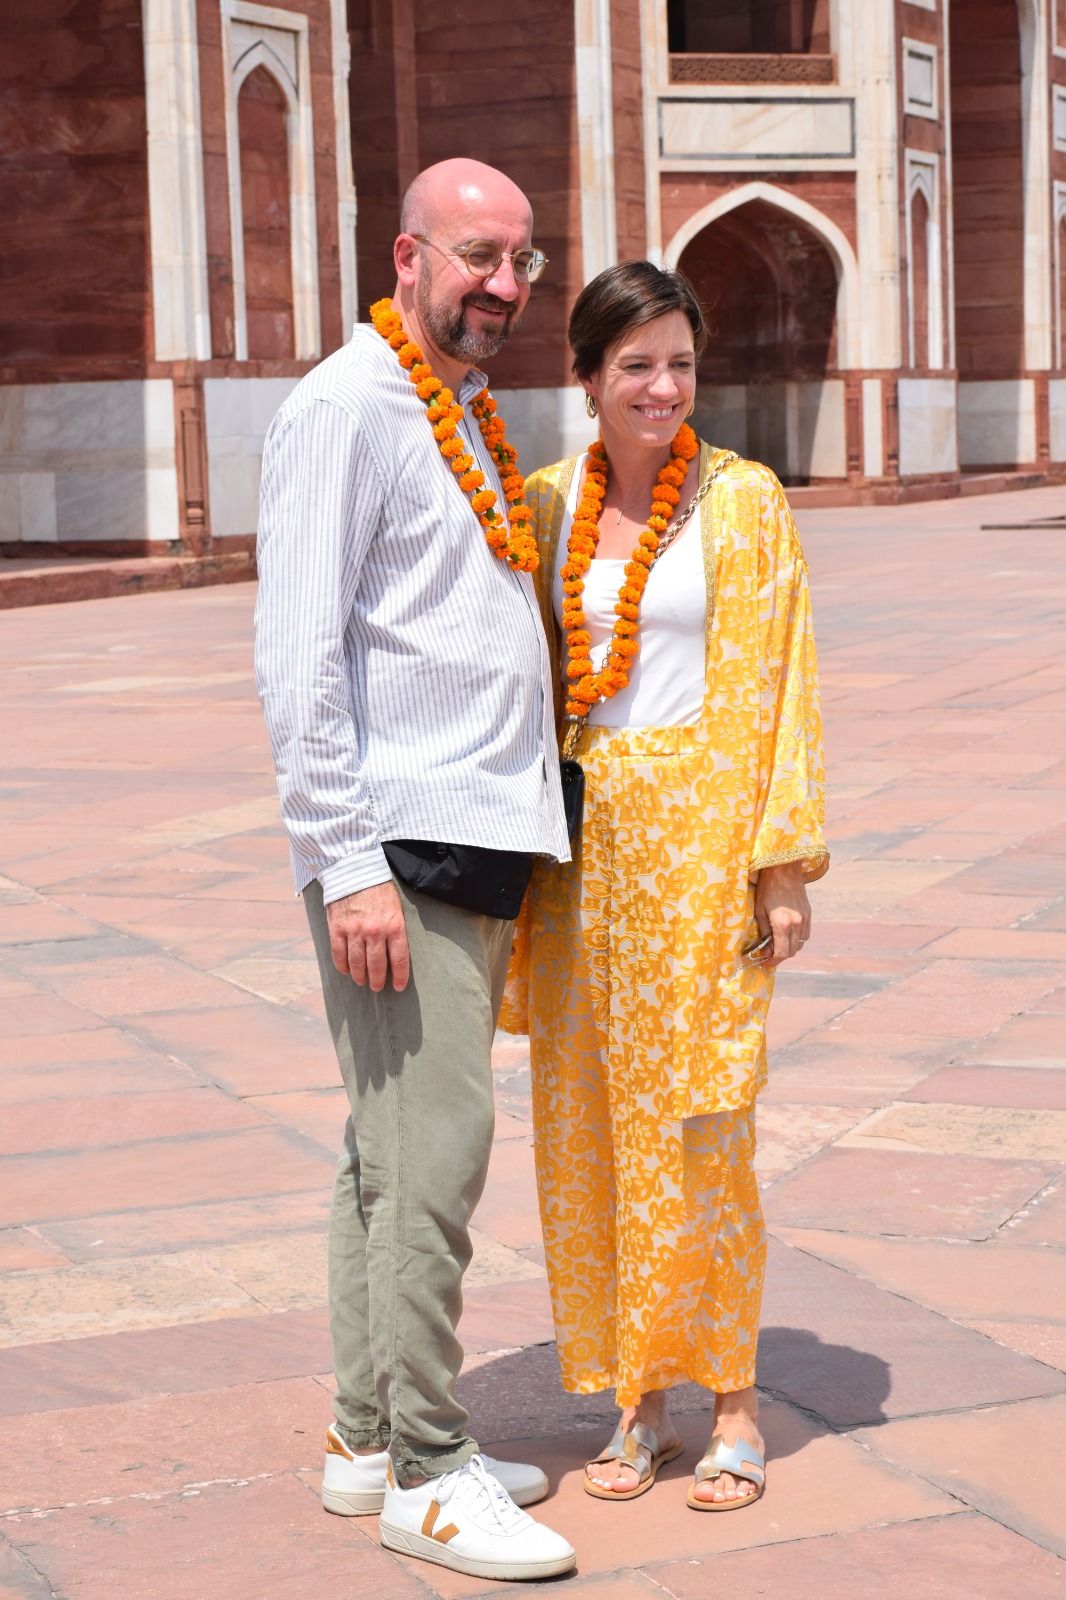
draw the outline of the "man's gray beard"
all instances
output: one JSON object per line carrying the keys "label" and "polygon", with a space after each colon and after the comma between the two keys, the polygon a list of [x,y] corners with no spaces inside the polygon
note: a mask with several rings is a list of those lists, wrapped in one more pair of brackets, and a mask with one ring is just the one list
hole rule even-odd
{"label": "man's gray beard", "polygon": [[[472,364],[478,364],[491,359],[499,353],[517,319],[515,308],[507,307],[507,318],[497,330],[487,329],[482,333],[475,333],[466,320],[466,307],[463,303],[452,312],[433,304],[430,293],[432,278],[428,271],[421,270],[416,288],[416,304],[421,324],[438,348],[447,356]],[[485,296],[494,300],[498,297]]]}

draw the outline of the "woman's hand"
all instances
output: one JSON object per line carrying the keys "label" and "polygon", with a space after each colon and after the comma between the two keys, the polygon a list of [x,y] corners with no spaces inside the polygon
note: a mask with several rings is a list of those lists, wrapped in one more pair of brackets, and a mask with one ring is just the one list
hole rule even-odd
{"label": "woman's hand", "polygon": [[797,862],[767,867],[760,871],[755,890],[755,914],[761,935],[773,935],[772,951],[757,964],[770,970],[799,953],[810,935],[811,911],[801,864]]}

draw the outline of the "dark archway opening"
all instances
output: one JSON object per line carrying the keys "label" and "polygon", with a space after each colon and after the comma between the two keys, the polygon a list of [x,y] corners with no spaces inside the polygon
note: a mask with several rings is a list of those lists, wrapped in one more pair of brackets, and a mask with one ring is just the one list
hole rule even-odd
{"label": "dark archway opening", "polygon": [[745,54],[827,53],[830,47],[829,0],[719,0],[711,7],[703,0],[668,0],[668,37],[670,53]]}
{"label": "dark archway opening", "polygon": [[837,273],[825,244],[804,221],[760,199],[736,208],[701,231],[685,249],[678,264],[693,282],[708,315],[712,336],[700,367],[696,422],[706,439],[767,463],[786,484],[805,484],[813,478],[845,476],[843,381],[835,377]]}

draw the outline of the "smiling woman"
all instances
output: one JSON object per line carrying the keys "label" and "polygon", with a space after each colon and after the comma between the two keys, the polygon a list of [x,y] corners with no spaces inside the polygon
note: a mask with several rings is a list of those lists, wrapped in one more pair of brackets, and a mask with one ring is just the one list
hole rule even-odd
{"label": "smiling woman", "polygon": [[586,1467],[586,1492],[608,1501],[636,1497],[682,1446],[665,1401],[671,1386],[691,1379],[716,1393],[715,1429],[687,1501],[697,1511],[735,1510],[762,1493],[764,1466],[753,1383],[765,1245],[754,1167],[754,1099],[765,1078],[765,1020],[776,966],[798,953],[811,930],[805,883],[825,872],[820,725],[805,563],[782,487],[765,467],[699,441],[688,425],[705,328],[698,299],[684,275],[636,260],[605,271],[580,294],[569,323],[574,369],[602,433],[585,454],[534,474],[525,485],[541,554],[535,577],[547,632],[555,646],[565,751],[585,768],[586,813],[570,864],[536,865],[515,948],[502,1025],[530,1035],[539,1195],[563,1383],[573,1393],[614,1390],[624,1416],[604,1454]]}

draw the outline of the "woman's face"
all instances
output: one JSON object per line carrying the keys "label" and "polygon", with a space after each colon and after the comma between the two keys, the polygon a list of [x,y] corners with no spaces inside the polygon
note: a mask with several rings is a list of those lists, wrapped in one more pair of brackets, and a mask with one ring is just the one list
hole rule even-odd
{"label": "woman's face", "polygon": [[595,398],[605,442],[629,443],[658,448],[667,446],[692,408],[697,384],[693,332],[687,317],[678,310],[631,329],[608,347],[600,370],[582,383],[587,392]]}

